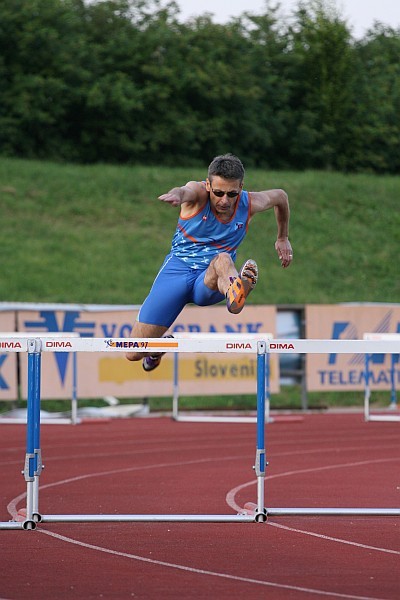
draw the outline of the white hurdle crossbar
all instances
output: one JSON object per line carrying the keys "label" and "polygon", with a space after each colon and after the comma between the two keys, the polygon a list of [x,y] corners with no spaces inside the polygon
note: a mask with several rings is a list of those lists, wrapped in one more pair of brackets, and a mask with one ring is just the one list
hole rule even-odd
{"label": "white hurdle crossbar", "polygon": [[[205,422],[228,423],[257,423],[257,418],[253,416],[201,415],[183,415],[179,410],[179,353],[174,353],[173,382],[172,417],[174,420],[182,422]],[[174,333],[174,338],[191,340],[196,339],[210,339],[229,340],[231,336],[234,343],[245,344],[244,340],[250,339],[264,341],[274,339],[271,333],[233,333],[228,332],[222,333],[218,332],[214,333],[206,333],[200,332],[196,333],[184,332]],[[267,422],[273,421],[270,417],[270,366],[269,353],[266,353],[265,391],[265,418]]]}
{"label": "white hurdle crossbar", "polygon": [[[364,392],[364,415],[365,421],[396,421],[400,422],[400,414],[371,414],[370,404],[371,392],[371,377],[372,375],[370,371],[371,353],[365,353],[365,366],[364,379],[365,383]],[[390,401],[388,409],[393,411],[397,411],[396,378],[396,363],[399,363],[399,354],[391,353],[390,378]],[[400,333],[366,333],[363,335],[364,340],[381,341],[396,341],[400,343]]]}
{"label": "white hurdle crossbar", "polygon": [[[28,352],[28,402],[27,441],[24,474],[27,486],[26,519],[22,522],[0,523],[0,529],[35,529],[38,523],[73,522],[189,521],[210,522],[265,522],[268,516],[301,515],[341,515],[400,516],[400,508],[265,508],[264,496],[266,463],[265,441],[265,379],[266,357],[268,353],[362,353],[400,353],[400,344],[399,340],[255,340],[250,338],[235,344],[233,338],[216,339],[212,337],[193,339],[176,339],[148,338],[144,339],[76,338],[67,337],[57,339],[47,336],[42,336],[29,339],[25,337],[0,337],[0,350],[4,352]],[[168,352],[229,352],[257,354],[257,436],[255,466],[257,481],[257,502],[238,515],[100,515],[91,514],[81,515],[42,515],[39,510],[39,479],[42,469],[40,441],[40,376],[42,352],[126,352],[132,350],[145,353]]]}

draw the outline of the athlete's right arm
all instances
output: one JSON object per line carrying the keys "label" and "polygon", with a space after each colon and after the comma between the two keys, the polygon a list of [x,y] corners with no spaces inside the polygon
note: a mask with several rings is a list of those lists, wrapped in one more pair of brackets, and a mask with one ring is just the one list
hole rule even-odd
{"label": "athlete's right arm", "polygon": [[165,194],[159,195],[159,200],[167,203],[173,206],[180,206],[185,203],[185,208],[189,209],[192,213],[193,208],[204,204],[208,199],[208,193],[203,182],[190,181],[186,185],[179,187],[175,187]]}

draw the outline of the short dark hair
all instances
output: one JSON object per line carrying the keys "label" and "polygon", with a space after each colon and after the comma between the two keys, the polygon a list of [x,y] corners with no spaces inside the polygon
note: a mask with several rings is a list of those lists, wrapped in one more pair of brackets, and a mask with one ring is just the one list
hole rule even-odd
{"label": "short dark hair", "polygon": [[243,181],[245,172],[244,167],[240,159],[236,156],[230,153],[222,155],[220,155],[214,158],[210,164],[208,170],[208,177],[211,182],[214,176],[218,176],[228,180],[238,180]]}

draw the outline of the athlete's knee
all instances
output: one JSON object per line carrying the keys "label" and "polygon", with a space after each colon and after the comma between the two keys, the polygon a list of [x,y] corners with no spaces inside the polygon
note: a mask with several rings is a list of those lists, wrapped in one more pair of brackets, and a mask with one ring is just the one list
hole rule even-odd
{"label": "athlete's knee", "polygon": [[218,262],[232,262],[232,259],[230,254],[226,252],[221,252],[215,257]]}
{"label": "athlete's knee", "polygon": [[232,258],[229,253],[225,252],[220,252],[215,258],[214,267],[218,275],[219,274],[224,273],[230,270],[234,265]]}

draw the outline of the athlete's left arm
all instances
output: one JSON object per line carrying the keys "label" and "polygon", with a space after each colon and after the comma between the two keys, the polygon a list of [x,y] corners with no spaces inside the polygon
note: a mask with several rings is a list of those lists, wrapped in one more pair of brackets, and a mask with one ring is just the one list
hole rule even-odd
{"label": "athlete's left arm", "polygon": [[275,243],[275,248],[278,254],[282,267],[286,268],[291,264],[293,257],[293,251],[290,242],[288,238],[289,232],[290,208],[287,193],[280,189],[275,189],[266,191],[249,193],[251,201],[250,215],[252,216],[257,213],[273,208],[274,210],[277,226],[277,239]]}

